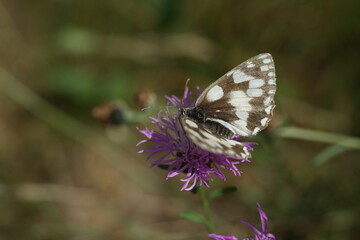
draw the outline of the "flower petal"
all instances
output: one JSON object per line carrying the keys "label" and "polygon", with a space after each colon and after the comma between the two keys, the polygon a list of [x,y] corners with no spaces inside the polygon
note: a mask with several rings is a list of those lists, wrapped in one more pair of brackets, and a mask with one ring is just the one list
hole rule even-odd
{"label": "flower petal", "polygon": [[210,234],[207,236],[216,240],[237,240],[239,239],[234,236],[223,236],[215,234]]}

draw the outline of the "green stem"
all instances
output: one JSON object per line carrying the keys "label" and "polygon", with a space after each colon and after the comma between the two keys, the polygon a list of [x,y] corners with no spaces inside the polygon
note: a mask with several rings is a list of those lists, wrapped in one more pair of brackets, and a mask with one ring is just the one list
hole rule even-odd
{"label": "green stem", "polygon": [[204,215],[206,222],[206,226],[209,233],[215,233],[215,228],[213,222],[212,223],[211,212],[209,206],[209,201],[204,189],[204,187],[199,187],[199,189],[198,191],[201,201],[204,213]]}
{"label": "green stem", "polygon": [[340,134],[334,133],[325,132],[316,130],[299,128],[297,127],[280,127],[275,133],[280,137],[285,138],[289,138],[306,140],[331,144],[339,145],[344,147],[351,148],[360,149],[360,139],[355,137],[348,136]]}

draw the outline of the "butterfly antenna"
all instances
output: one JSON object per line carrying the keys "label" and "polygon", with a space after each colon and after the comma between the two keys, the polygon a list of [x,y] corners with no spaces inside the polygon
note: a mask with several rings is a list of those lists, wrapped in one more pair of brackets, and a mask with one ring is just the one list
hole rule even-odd
{"label": "butterfly antenna", "polygon": [[141,111],[144,111],[150,109],[158,109],[167,108],[165,107],[170,108],[177,108],[174,106],[168,105],[170,106],[152,106],[146,107],[141,109]]}
{"label": "butterfly antenna", "polygon": [[151,106],[143,108],[140,110],[143,111],[150,109],[160,109],[165,107],[163,106]]}
{"label": "butterfly antenna", "polygon": [[[188,89],[188,84],[190,80],[190,79],[189,77],[186,81],[184,91],[184,95],[186,91],[188,91],[187,87]],[[185,108],[184,105],[183,100],[181,100],[180,106],[177,108],[180,110]]]}
{"label": "butterfly antenna", "polygon": [[185,88],[188,87],[188,84],[190,80],[190,79],[189,77],[186,81],[185,86]]}
{"label": "butterfly antenna", "polygon": [[144,111],[149,109],[154,108],[154,106],[150,106],[148,107],[142,108],[141,111]]}

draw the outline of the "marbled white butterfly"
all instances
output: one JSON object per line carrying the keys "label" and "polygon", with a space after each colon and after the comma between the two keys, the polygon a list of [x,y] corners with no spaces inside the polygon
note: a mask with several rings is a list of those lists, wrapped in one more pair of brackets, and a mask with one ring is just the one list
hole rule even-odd
{"label": "marbled white butterfly", "polygon": [[274,100],[274,96],[276,89],[275,70],[272,56],[268,53],[264,53],[256,56],[242,63],[217,80],[204,90],[197,100],[194,108],[185,108],[181,109],[181,123],[189,139],[198,146],[210,152],[218,154],[225,154],[235,157],[247,159],[251,157],[246,147],[242,143],[230,139],[235,136],[242,136],[246,137],[255,135],[267,126],[272,116],[272,112],[275,106]]}

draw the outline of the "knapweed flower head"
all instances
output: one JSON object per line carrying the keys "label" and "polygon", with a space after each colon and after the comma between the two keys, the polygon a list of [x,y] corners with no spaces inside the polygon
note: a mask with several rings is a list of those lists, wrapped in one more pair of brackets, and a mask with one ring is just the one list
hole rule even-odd
{"label": "knapweed flower head", "polygon": [[[269,233],[267,233],[268,223],[268,218],[264,211],[262,209],[260,205],[261,204],[257,204],[261,222],[261,230],[259,230],[251,224],[247,222],[243,221],[240,221],[243,223],[247,225],[255,232],[253,237],[248,238],[242,238],[242,240],[276,240],[276,238],[273,234]],[[225,236],[214,234],[209,234],[208,237],[218,240],[240,240],[236,237],[234,236]]]}
{"label": "knapweed flower head", "polygon": [[[229,170],[235,175],[240,175],[241,171],[237,169],[237,165],[247,161],[249,159],[236,158],[223,154],[215,154],[201,148],[194,144],[186,135],[181,125],[180,120],[182,116],[180,111],[173,113],[170,110],[170,106],[178,108],[187,108],[194,107],[196,98],[200,95],[201,91],[198,89],[197,97],[193,98],[191,93],[186,86],[182,100],[175,96],[166,97],[169,102],[165,112],[160,111],[156,117],[151,117],[152,122],[157,128],[156,130],[144,129],[138,129],[140,133],[146,136],[145,140],[140,141],[137,145],[145,143],[151,143],[154,145],[138,152],[141,153],[150,153],[146,160],[155,159],[150,166],[162,165],[166,165],[168,172],[167,179],[174,177],[182,173],[186,174],[186,178],[180,179],[184,183],[181,190],[192,190],[197,184],[209,187],[209,181],[213,180],[211,176],[215,176],[221,179],[226,180],[222,170]],[[250,150],[253,143],[242,143]]]}

